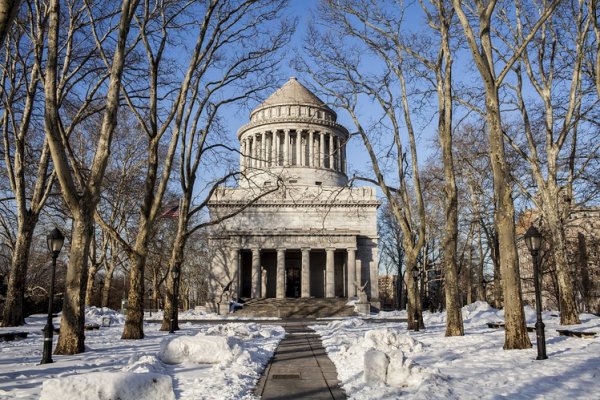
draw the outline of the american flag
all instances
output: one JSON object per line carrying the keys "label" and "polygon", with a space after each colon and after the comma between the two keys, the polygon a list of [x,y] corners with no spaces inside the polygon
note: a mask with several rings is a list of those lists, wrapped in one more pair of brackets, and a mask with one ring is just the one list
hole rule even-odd
{"label": "american flag", "polygon": [[160,214],[159,218],[178,218],[179,216],[179,204],[178,204],[174,206],[169,206],[165,208],[163,212]]}

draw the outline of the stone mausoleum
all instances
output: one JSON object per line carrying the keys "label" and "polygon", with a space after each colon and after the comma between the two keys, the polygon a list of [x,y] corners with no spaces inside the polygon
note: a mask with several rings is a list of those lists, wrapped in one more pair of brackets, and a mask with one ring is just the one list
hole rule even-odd
{"label": "stone mausoleum", "polygon": [[234,216],[215,226],[209,239],[212,256],[209,286],[214,305],[229,282],[231,292],[239,298],[319,298],[352,297],[357,296],[357,285],[366,285],[366,292],[372,305],[378,306],[378,292],[377,209],[379,204],[373,187],[349,187],[346,172],[346,144],[349,138],[347,129],[336,122],[337,114],[295,78],[291,79],[250,113],[250,122],[236,132],[240,143],[240,179],[236,188],[222,187],[215,191],[208,204],[212,220],[237,212]]}

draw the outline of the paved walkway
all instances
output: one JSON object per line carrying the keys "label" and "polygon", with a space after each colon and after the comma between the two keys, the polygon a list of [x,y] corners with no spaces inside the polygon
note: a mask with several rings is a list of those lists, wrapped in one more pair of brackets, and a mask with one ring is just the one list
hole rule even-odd
{"label": "paved walkway", "polygon": [[340,387],[335,366],[328,357],[318,335],[312,330],[306,327],[307,321],[302,322],[287,322],[283,325],[286,330],[286,335],[277,348],[270,363],[265,369],[254,393],[264,400],[316,399],[321,400],[328,399],[346,399],[346,395]]}

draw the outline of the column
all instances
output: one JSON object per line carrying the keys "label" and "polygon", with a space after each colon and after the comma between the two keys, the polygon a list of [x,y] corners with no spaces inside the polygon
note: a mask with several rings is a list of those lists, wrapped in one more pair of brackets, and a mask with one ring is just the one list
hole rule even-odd
{"label": "column", "polygon": [[278,247],[277,252],[276,286],[276,298],[285,298],[285,249],[279,248]]}
{"label": "column", "polygon": [[360,285],[361,286],[363,285],[362,278],[362,261],[361,259],[357,259],[355,260],[356,266],[356,284]]}
{"label": "column", "polygon": [[340,138],[336,136],[336,170],[340,172],[341,172],[341,154],[342,156],[341,147],[341,142]]}
{"label": "column", "polygon": [[324,154],[325,142],[325,133],[321,131],[320,134],[319,156],[319,166],[320,168],[324,168],[324,158],[325,152]]}
{"label": "column", "polygon": [[290,140],[290,131],[291,130],[288,129],[284,130],[284,142],[283,149],[284,157],[284,161],[283,165],[285,166],[289,166],[290,164],[290,148],[289,144]]}
{"label": "column", "polygon": [[264,133],[261,133],[261,152],[260,161],[259,159],[260,166],[264,168],[266,165],[266,132],[262,132]]}
{"label": "column", "polygon": [[279,136],[276,130],[273,133],[273,137],[275,148],[275,155],[274,164],[275,166],[279,166],[279,160],[280,156],[279,152],[280,144]]}
{"label": "column", "polygon": [[246,140],[244,139],[241,140],[240,157],[240,171],[244,172],[243,171],[245,170],[246,154]]}
{"label": "column", "polygon": [[261,281],[260,258],[260,248],[252,248],[252,279],[251,298],[259,298],[261,294]]}
{"label": "column", "polygon": [[259,153],[258,138],[256,134],[254,134],[252,138],[253,156],[253,167],[256,168],[258,167]]}
{"label": "column", "polygon": [[326,248],[326,292],[325,297],[332,298],[330,297],[335,297],[335,282],[334,259],[334,248]]}
{"label": "column", "polygon": [[231,281],[232,281],[231,293],[235,293],[239,299],[240,294],[239,290],[240,286],[239,255],[238,257],[239,252],[239,248],[234,248],[230,250],[230,266],[231,264],[230,272],[232,277]]}
{"label": "column", "polygon": [[299,130],[297,130],[296,137],[296,164],[297,166],[301,166],[302,165],[301,156],[301,131]]}
{"label": "column", "polygon": [[356,248],[348,248],[347,251],[347,279],[348,297],[352,297],[356,296],[356,284],[355,286],[356,280]]}
{"label": "column", "polygon": [[310,248],[302,248],[301,251],[301,298],[310,298]]}
{"label": "column", "polygon": [[268,161],[268,165],[270,168],[273,164],[273,157],[274,159],[273,151],[273,134],[271,133],[272,134],[268,136],[269,138],[267,142],[268,146],[268,158],[267,156]]}
{"label": "column", "polygon": [[309,153],[308,166],[312,167],[316,166],[314,164],[314,131],[310,129],[309,133],[308,144],[309,149]]}
{"label": "column", "polygon": [[334,169],[334,136],[331,132],[329,135],[329,169]]}
{"label": "column", "polygon": [[371,248],[372,255],[371,258],[371,262],[369,263],[370,271],[370,276],[371,286],[370,284],[371,292],[371,299],[379,299],[378,276],[378,251],[377,244]]}

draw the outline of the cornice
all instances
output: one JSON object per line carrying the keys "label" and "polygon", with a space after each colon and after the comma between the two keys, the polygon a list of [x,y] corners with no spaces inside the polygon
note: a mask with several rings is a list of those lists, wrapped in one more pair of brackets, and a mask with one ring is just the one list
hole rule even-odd
{"label": "cornice", "polygon": [[238,141],[245,132],[253,128],[268,125],[291,123],[304,123],[332,128],[342,132],[348,139],[349,135],[348,129],[336,122],[322,119],[317,119],[310,117],[282,117],[278,118],[272,118],[251,122],[239,128],[237,134]]}

